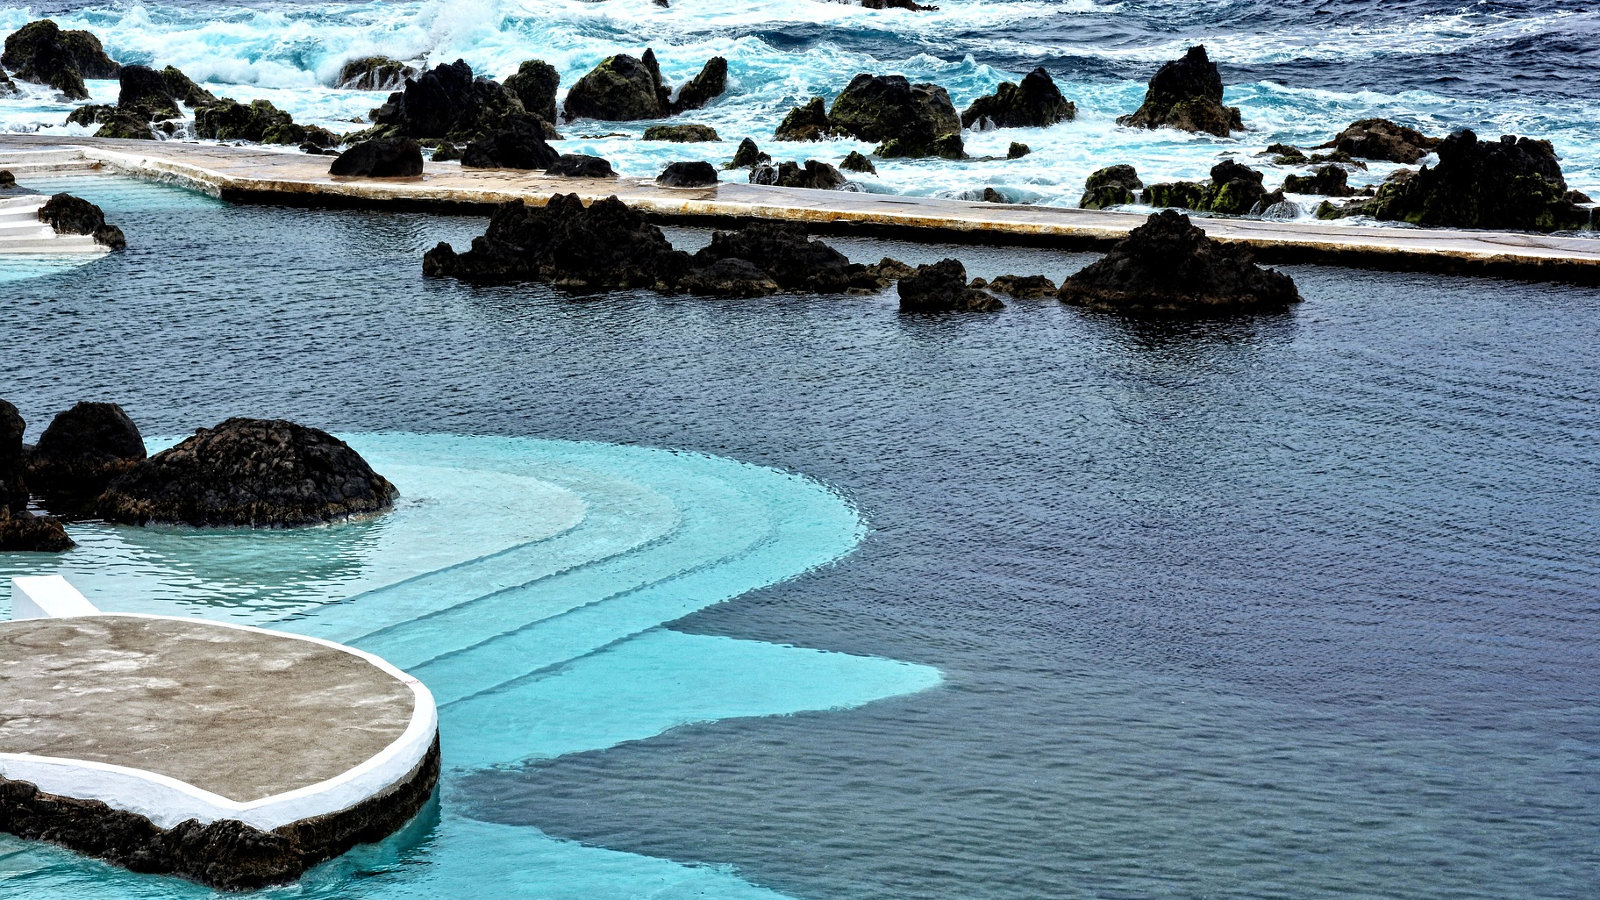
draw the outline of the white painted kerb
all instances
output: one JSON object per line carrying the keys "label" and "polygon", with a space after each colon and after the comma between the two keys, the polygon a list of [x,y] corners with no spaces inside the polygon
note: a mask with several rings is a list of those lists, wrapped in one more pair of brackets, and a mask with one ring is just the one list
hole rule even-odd
{"label": "white painted kerb", "polygon": [[45,618],[59,618],[100,614],[99,610],[79,592],[61,575],[16,577],[11,580],[11,620],[25,620]]}
{"label": "white painted kerb", "polygon": [[[0,753],[0,777],[34,783],[42,792],[80,799],[102,801],[113,808],[141,815],[165,830],[192,818],[204,824],[231,818],[266,832],[302,820],[344,811],[395,786],[413,772],[424,759],[437,736],[437,709],[431,693],[421,682],[373,654],[321,639],[231,623],[205,622],[210,626],[245,630],[314,643],[358,656],[411,688],[414,704],[409,725],[400,737],[365,762],[333,778],[289,792],[241,803],[164,775],[117,765],[28,754]],[[166,616],[100,613],[130,618],[196,621]]]}

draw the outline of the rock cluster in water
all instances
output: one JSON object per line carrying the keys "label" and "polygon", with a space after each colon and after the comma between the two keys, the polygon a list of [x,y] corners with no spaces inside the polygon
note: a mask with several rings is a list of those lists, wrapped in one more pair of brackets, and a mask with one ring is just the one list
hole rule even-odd
{"label": "rock cluster in water", "polygon": [[352,59],[343,64],[333,86],[348,90],[379,91],[392,91],[402,87],[407,79],[417,74],[416,69],[398,60],[385,56],[378,55]]}
{"label": "rock cluster in water", "polygon": [[965,159],[961,119],[944,88],[929,83],[911,84],[904,76],[857,75],[835,99],[832,108],[827,110],[819,97],[790,112],[774,134],[777,140],[804,141],[819,140],[835,133],[879,144],[873,154],[883,157],[940,157],[950,159]]}
{"label": "rock cluster in water", "polygon": [[111,482],[94,505],[98,514],[108,520],[133,524],[166,523],[196,526],[278,527],[321,523],[390,509],[398,491],[347,444],[320,430],[281,420],[231,418],[137,464]]}
{"label": "rock cluster in water", "polygon": [[155,139],[152,123],[182,117],[180,103],[194,108],[219,102],[214,95],[200,87],[179,70],[170,66],[160,71],[144,66],[122,66],[119,76],[119,99],[115,105],[85,105],[73,110],[66,121],[70,124],[102,125],[96,136],[138,139]]}
{"label": "rock cluster in water", "polygon": [[114,250],[120,250],[126,247],[125,235],[118,227],[107,223],[102,209],[94,204],[65,192],[53,195],[39,210],[38,219],[51,227],[59,234],[89,235],[98,243]]}
{"label": "rock cluster in water", "polygon": [[754,167],[749,178],[750,183],[755,184],[825,190],[839,190],[849,188],[851,184],[838,168],[826,163],[813,159],[806,160],[803,166],[791,161],[782,162],[775,166],[769,163],[761,164]]}
{"label": "rock cluster in water", "polygon": [[1416,130],[1381,118],[1357,120],[1329,142],[1317,149],[1332,149],[1354,158],[1414,164],[1438,147],[1440,139],[1427,136]]}
{"label": "rock cluster in water", "polygon": [[1008,82],[1000,84],[995,94],[977,98],[961,115],[961,123],[968,128],[1046,127],[1060,122],[1073,120],[1076,116],[1076,106],[1065,98],[1047,71],[1041,66],[1022,78],[1020,85]]}
{"label": "rock cluster in water", "polygon": [[1283,200],[1282,191],[1269,193],[1264,186],[1262,173],[1232,160],[1224,160],[1212,168],[1210,181],[1205,183],[1185,182],[1153,184],[1145,188],[1141,196],[1144,202],[1151,206],[1235,215],[1246,215],[1263,209]]}
{"label": "rock cluster in water", "polygon": [[1140,316],[1211,316],[1229,313],[1282,310],[1302,300],[1294,283],[1286,274],[1256,266],[1247,247],[1215,243],[1184,214],[1169,210],[1155,214],[1111,248],[1105,257],[1071,276],[1062,286],[1058,295],[1064,303]]}
{"label": "rock cluster in water", "polygon": [[1164,64],[1150,81],[1143,103],[1135,113],[1118,119],[1119,124],[1147,128],[1167,127],[1225,137],[1244,128],[1239,108],[1222,106],[1224,87],[1217,67],[1209,58],[1203,45],[1190,48],[1183,58]]}
{"label": "rock cluster in water", "polygon": [[402,137],[463,142],[474,140],[493,132],[508,115],[527,112],[519,98],[504,86],[489,79],[475,77],[471,68],[461,59],[452,63],[439,65],[405,81],[403,89],[390,94],[383,105],[372,111],[373,127],[357,137]]}

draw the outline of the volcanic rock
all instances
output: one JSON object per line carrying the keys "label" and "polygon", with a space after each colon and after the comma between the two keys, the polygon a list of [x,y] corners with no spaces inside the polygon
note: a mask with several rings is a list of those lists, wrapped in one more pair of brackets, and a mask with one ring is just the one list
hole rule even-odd
{"label": "volcanic rock", "polygon": [[460,161],[464,148],[452,142],[446,141],[440,141],[435,148],[430,158],[434,162]]}
{"label": "volcanic rock", "polygon": [[1210,316],[1230,313],[1281,310],[1301,300],[1293,281],[1287,275],[1255,265],[1247,247],[1214,243],[1183,214],[1168,209],[1154,215],[1111,248],[1107,255],[1066,280],[1058,295],[1064,303],[1140,316]]}
{"label": "volcanic rock", "polygon": [[1335,149],[1354,158],[1388,161],[1413,165],[1440,145],[1440,139],[1426,136],[1414,129],[1380,118],[1355,121],[1331,141],[1316,149]]}
{"label": "volcanic rock", "polygon": [[16,85],[12,78],[2,69],[0,69],[0,97],[5,97],[14,96],[20,93],[20,89]]}
{"label": "volcanic rock", "polygon": [[1042,275],[1020,276],[1007,274],[998,277],[987,284],[987,289],[994,292],[1003,293],[1019,299],[1039,299],[1057,294],[1059,288],[1052,280]]}
{"label": "volcanic rock", "polygon": [[845,188],[850,182],[837,168],[817,160],[807,160],[803,167],[791,161],[786,161],[775,167],[768,163],[753,168],[749,183],[824,190],[837,190]]}
{"label": "volcanic rock", "polygon": [[822,293],[841,293],[856,288],[875,286],[875,280],[863,266],[851,263],[846,256],[825,243],[810,239],[801,228],[784,223],[756,222],[732,232],[715,231],[709,244],[694,255],[692,263],[693,268],[706,268],[722,260],[735,259],[745,260],[763,271],[783,290]]}
{"label": "volcanic rock", "polygon": [[50,225],[59,234],[71,234],[90,235],[97,242],[113,250],[120,250],[126,247],[125,237],[118,227],[106,223],[103,211],[96,205],[70,194],[60,193],[54,195],[39,209],[38,218],[43,222]]}
{"label": "volcanic rock", "polygon": [[281,420],[231,418],[139,463],[113,481],[95,504],[98,514],[110,521],[134,524],[167,523],[206,527],[283,527],[320,523],[388,510],[399,492],[347,444],[320,430]]}
{"label": "volcanic rock", "polygon": [[911,84],[903,75],[879,76],[861,74],[856,76],[837,98],[828,114],[828,122],[833,130],[867,141],[880,143],[877,153],[882,156],[913,157],[938,156],[957,159],[965,156],[961,140],[961,122],[946,90],[933,84]]}
{"label": "volcanic rock", "polygon": [[1076,115],[1076,105],[1066,100],[1044,67],[1038,67],[1023,78],[1020,85],[1008,82],[1000,84],[995,94],[977,98],[961,115],[961,123],[968,128],[1046,127],[1060,122],[1073,120]]}
{"label": "volcanic rock", "polygon": [[782,141],[818,141],[829,135],[831,129],[824,101],[820,98],[813,98],[805,104],[790,110],[774,133],[774,139]]}
{"label": "volcanic rock", "polygon": [[876,167],[869,158],[856,151],[851,151],[840,163],[839,168],[843,170],[868,174],[877,174]]}
{"label": "volcanic rock", "polygon": [[670,113],[669,93],[662,81],[653,51],[647,49],[642,59],[621,53],[603,61],[594,69],[580,78],[569,91],[565,103],[565,116],[567,120],[587,118],[609,121],[629,121],[664,117]]}
{"label": "volcanic rock", "polygon": [[656,179],[656,184],[667,187],[702,187],[714,185],[719,181],[716,169],[708,162],[700,161],[681,161],[670,163]]}
{"label": "volcanic rock", "polygon": [[526,112],[519,98],[504,86],[489,79],[474,77],[471,67],[460,59],[453,63],[437,66],[406,82],[403,90],[390,94],[386,102],[372,113],[373,126],[364,137],[404,136],[418,139],[435,139],[462,142],[474,140],[493,132],[507,116]]}
{"label": "volcanic rock", "polygon": [[1325,165],[1315,170],[1313,174],[1308,176],[1291,175],[1286,178],[1282,187],[1283,192],[1339,197],[1352,196],[1357,191],[1348,185],[1348,171],[1337,165]]}
{"label": "volcanic rock", "polygon": [[915,272],[900,279],[898,285],[901,312],[991,311],[1003,308],[1003,303],[993,295],[969,286],[964,267],[957,259],[946,259],[934,264],[918,266]]}
{"label": "volcanic rock", "polygon": [[195,132],[198,137],[226,141],[237,140],[271,144],[296,145],[306,142],[321,143],[327,140],[328,133],[324,129],[310,128],[296,124],[289,113],[282,111],[268,100],[256,100],[246,105],[228,98],[223,98],[214,103],[203,105],[195,109]]}
{"label": "volcanic rock", "polygon": [[25,470],[26,462],[22,441],[25,431],[25,423],[15,407],[0,399],[0,552],[60,552],[75,546],[59,521],[53,518],[35,516],[27,510],[29,491]]}
{"label": "volcanic rock", "polygon": [[331,175],[349,177],[415,177],[423,174],[423,161],[420,144],[411,138],[377,138],[359,142],[334,159],[329,171]]}
{"label": "volcanic rock", "polygon": [[73,100],[89,99],[84,79],[116,78],[121,68],[106,55],[98,38],[86,31],[62,31],[54,21],[46,19],[28,23],[6,38],[0,61],[17,79],[48,85]]}
{"label": "volcanic rock", "polygon": [[1120,125],[1149,128],[1168,127],[1226,137],[1232,131],[1245,130],[1237,107],[1224,107],[1222,103],[1224,88],[1218,69],[1210,60],[1203,46],[1194,46],[1182,59],[1165,63],[1150,81],[1143,104],[1134,114],[1117,119]]}
{"label": "volcanic rock", "polygon": [[746,298],[766,296],[779,292],[781,288],[767,273],[750,261],[739,258],[728,258],[719,260],[707,266],[692,269],[684,275],[679,284],[682,290],[692,294],[717,297]]}
{"label": "volcanic rock", "polygon": [[41,436],[28,462],[28,483],[32,491],[48,500],[78,502],[91,500],[100,494],[112,480],[146,458],[145,445],[138,428],[117,403],[81,402],[56,416]]}
{"label": "volcanic rock", "polygon": [[1080,207],[1086,209],[1100,209],[1133,203],[1136,198],[1135,192],[1145,188],[1133,165],[1119,164],[1097,170],[1087,179],[1085,192],[1080,201]]}
{"label": "volcanic rock", "polygon": [[708,61],[699,73],[679,90],[676,100],[672,102],[670,111],[674,114],[701,108],[725,92],[727,76],[727,60],[722,57],[714,57]]}
{"label": "volcanic rock", "polygon": [[340,89],[367,91],[394,91],[403,87],[407,79],[417,74],[415,68],[392,58],[380,55],[352,59],[343,65],[334,85]]}
{"label": "volcanic rock", "polygon": [[753,140],[745,138],[740,143],[731,161],[724,168],[729,169],[752,168],[764,162],[770,161],[770,156],[761,152]]}
{"label": "volcanic rock", "polygon": [[526,114],[515,114],[505,117],[494,130],[467,145],[462,155],[461,166],[469,168],[498,168],[536,170],[544,170],[555,164],[561,155],[544,140],[542,120]]}
{"label": "volcanic rock", "polygon": [[1263,174],[1232,160],[1225,160],[1212,168],[1210,183],[1179,182],[1149,185],[1141,195],[1144,202],[1151,206],[1184,209],[1233,215],[1247,215],[1257,210],[1268,196],[1263,184]]}
{"label": "volcanic rock", "polygon": [[1022,158],[1028,155],[1032,152],[1030,147],[1026,144],[1018,142],[1013,142],[1008,146],[1007,159],[1013,160]]}
{"label": "volcanic rock", "polygon": [[699,124],[678,124],[651,126],[644,131],[642,139],[646,141],[665,141],[682,143],[701,142],[714,142],[722,140],[713,127]]}
{"label": "volcanic rock", "polygon": [[565,288],[588,291],[633,288],[672,289],[688,267],[688,255],[673,248],[660,229],[646,222],[643,215],[612,196],[585,207],[575,194],[553,196],[546,207],[530,207],[519,201],[503,204],[492,216],[486,233],[474,239],[470,250],[459,255],[449,245],[441,243],[423,257],[424,275],[449,276],[478,281],[545,281]]}
{"label": "volcanic rock", "polygon": [[589,155],[563,154],[546,170],[545,174],[554,176],[588,178],[611,178],[616,174],[608,161],[602,158]]}
{"label": "volcanic rock", "polygon": [[126,110],[138,109],[144,112],[146,121],[179,117],[181,113],[164,74],[146,66],[130,65],[123,67],[119,75],[119,96],[117,107]]}
{"label": "volcanic rock", "polygon": [[518,98],[527,112],[539,117],[546,122],[552,123],[556,122],[556,96],[559,85],[559,75],[555,67],[536,59],[522,62],[517,72],[506,79],[504,83],[505,88]]}

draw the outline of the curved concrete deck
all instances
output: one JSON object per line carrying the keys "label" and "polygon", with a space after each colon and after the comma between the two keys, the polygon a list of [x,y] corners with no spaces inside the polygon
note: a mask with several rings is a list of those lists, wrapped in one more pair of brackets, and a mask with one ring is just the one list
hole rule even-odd
{"label": "curved concrete deck", "polygon": [[[542,204],[554,193],[577,193],[587,201],[613,195],[661,220],[716,226],[744,220],[794,221],[820,232],[858,232],[913,240],[1020,244],[1085,249],[1107,246],[1144,221],[1140,214],[760,186],[731,182],[704,189],[664,189],[643,178],[565,179],[524,171],[463,169],[457,165],[428,163],[422,177],[403,179],[334,178],[327,173],[331,158],[259,148],[113,139],[0,135],[0,166],[24,176],[29,172],[96,169],[170,181],[237,202],[322,206],[390,206],[478,212],[515,198]],[[1215,240],[1248,244],[1264,262],[1300,262],[1398,270],[1418,270],[1600,284],[1600,239],[1515,233],[1206,218],[1202,225]]]}

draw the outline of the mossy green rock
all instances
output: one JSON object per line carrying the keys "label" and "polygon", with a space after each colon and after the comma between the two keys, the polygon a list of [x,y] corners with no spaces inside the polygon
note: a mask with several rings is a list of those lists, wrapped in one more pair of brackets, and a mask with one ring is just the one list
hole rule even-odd
{"label": "mossy green rock", "polygon": [[522,62],[517,72],[505,80],[504,86],[519,99],[527,111],[550,123],[556,122],[556,96],[559,85],[559,75],[555,67],[536,59]]}
{"label": "mossy green rock", "polygon": [[609,121],[630,121],[663,117],[668,114],[667,91],[662,82],[653,52],[647,49],[642,59],[623,54],[608,58],[578,80],[569,91],[566,101],[565,114],[568,120],[587,118]]}

